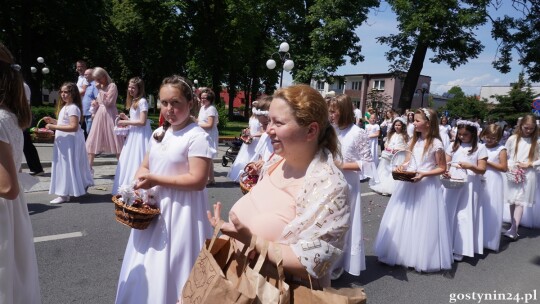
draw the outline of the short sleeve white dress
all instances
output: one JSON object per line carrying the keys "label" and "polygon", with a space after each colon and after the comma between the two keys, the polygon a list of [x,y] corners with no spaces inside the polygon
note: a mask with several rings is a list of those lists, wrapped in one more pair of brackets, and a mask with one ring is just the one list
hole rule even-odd
{"label": "short sleeve white dress", "polygon": [[[483,216],[484,247],[495,251],[499,251],[499,247],[501,234],[501,230],[503,218],[504,199],[505,177],[501,171],[496,170],[489,166],[487,166],[487,170],[484,174],[484,193],[480,198],[482,202]],[[501,151],[507,149],[501,144],[491,148],[486,147],[488,155],[488,162],[496,163],[500,164],[500,155]]]}
{"label": "short sleeve white dress", "polygon": [[[148,149],[148,145],[152,132],[150,125],[150,121],[147,118],[145,126],[130,126],[128,135],[124,142],[124,146],[118,162],[112,192],[112,194],[116,194],[120,186],[131,184],[138,169],[143,160]],[[131,120],[137,121],[140,120],[141,113],[144,112],[148,113],[148,103],[145,98],[141,98],[136,109],[131,107],[129,116]]]}
{"label": "short sleeve white dress", "polygon": [[209,117],[214,117],[214,123],[210,130],[204,129],[209,135],[211,147],[216,151],[212,157],[217,157],[217,150],[219,138],[219,134],[217,126],[219,121],[219,115],[217,110],[212,104],[206,108],[202,106],[199,111],[198,120],[207,123]]}
{"label": "short sleeve white dress", "polygon": [[[87,152],[83,132],[79,124],[77,131],[73,132],[66,132],[58,130],[55,131],[55,141],[53,153],[49,193],[61,196],[73,196],[77,197],[86,194],[86,189],[94,184],[87,156]],[[69,125],[69,120],[71,116],[81,117],[81,112],[78,106],[74,104],[64,105],[58,116],[57,123],[60,126]]]}
{"label": "short sleeve white dress", "polygon": [[[38,269],[34,244],[32,227],[21,183],[19,182],[20,193],[16,199],[12,200],[0,198],[0,303],[41,303],[41,299],[38,275]],[[23,134],[18,125],[16,115],[0,107],[0,141],[11,145],[16,171],[20,170],[23,152]]]}
{"label": "short sleeve white dress", "polygon": [[[200,191],[189,191],[159,186],[155,186],[155,197],[161,212],[145,230],[132,229],[127,245],[117,288],[116,303],[175,303],[181,296],[182,289],[206,239],[210,238],[212,230],[206,215],[208,208],[208,196],[206,188]],[[151,173],[168,176],[173,176],[189,172],[189,157],[211,158],[214,152],[209,146],[207,133],[193,122],[181,130],[175,131],[169,128],[160,143],[151,137],[149,151],[149,168]],[[160,132],[163,128],[159,128],[154,132]]]}
{"label": "short sleeve white dress", "polygon": [[[414,183],[398,181],[394,193],[391,197],[385,210],[375,242],[375,254],[381,262],[391,265],[402,265],[408,267],[414,267],[417,272],[433,272],[445,269],[451,269],[453,261],[452,247],[448,222],[448,217],[442,197],[440,176],[423,177],[419,182]],[[419,139],[413,149],[413,154],[418,164],[418,170],[426,172],[436,168],[436,151],[443,149],[443,143],[438,139],[434,139],[431,147],[423,154],[425,139]]]}

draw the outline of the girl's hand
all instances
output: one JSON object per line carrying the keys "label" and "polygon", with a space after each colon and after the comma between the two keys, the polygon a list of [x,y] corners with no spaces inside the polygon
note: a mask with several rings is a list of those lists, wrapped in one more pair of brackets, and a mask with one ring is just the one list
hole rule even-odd
{"label": "girl's hand", "polygon": [[450,173],[449,175],[449,171],[445,171],[442,175],[443,177],[448,179],[451,178]]}
{"label": "girl's hand", "polygon": [[92,100],[91,105],[93,107],[97,107],[98,106],[98,102],[96,100]]}
{"label": "girl's hand", "polygon": [[54,129],[54,124],[47,123],[45,126],[46,129],[50,130],[54,130],[53,127]]}
{"label": "girl's hand", "polygon": [[412,181],[415,183],[421,180],[424,176],[425,175],[421,172],[417,172],[415,176],[415,177],[412,178]]}
{"label": "girl's hand", "polygon": [[117,123],[117,125],[123,127],[123,126],[127,126],[127,122],[129,121],[126,120],[119,120]]}
{"label": "girl's hand", "polygon": [[125,113],[121,113],[117,116],[119,116],[121,120],[127,120],[129,119]]}
{"label": "girl's hand", "polygon": [[138,177],[136,183],[134,187],[135,190],[140,189],[149,189],[153,187],[152,181],[153,177],[152,174],[148,173],[147,174],[143,174]]}
{"label": "girl's hand", "polygon": [[42,118],[44,119],[43,120],[47,123],[51,123],[51,119],[52,121],[51,117],[47,116]]}
{"label": "girl's hand", "polygon": [[465,169],[472,169],[473,165],[471,163],[463,162],[458,162],[456,166],[456,168]]}
{"label": "girl's hand", "polygon": [[520,162],[516,165],[519,167],[523,169],[528,169],[526,168],[532,167],[532,163]]}

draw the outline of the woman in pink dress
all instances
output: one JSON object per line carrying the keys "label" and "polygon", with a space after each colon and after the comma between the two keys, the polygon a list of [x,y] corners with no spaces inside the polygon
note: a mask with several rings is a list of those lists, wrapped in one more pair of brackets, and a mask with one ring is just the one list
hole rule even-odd
{"label": "woman in pink dress", "polygon": [[96,86],[99,91],[97,99],[92,102],[92,107],[97,108],[94,115],[92,127],[86,143],[86,148],[90,167],[93,168],[93,162],[96,154],[101,153],[109,153],[116,154],[118,159],[123,145],[123,138],[121,138],[114,133],[114,122],[118,112],[116,106],[116,102],[118,95],[117,87],[108,74],[107,71],[100,67],[96,67],[93,72],[93,76],[97,84]]}
{"label": "woman in pink dress", "polygon": [[[318,91],[306,85],[297,85],[278,90],[274,95],[270,106],[269,115],[270,122],[267,128],[274,150],[274,156],[264,165],[259,182],[233,206],[229,215],[229,221],[222,226],[221,231],[243,244],[249,244],[252,237],[256,236],[256,251],[260,253],[265,241],[269,241],[269,246],[267,259],[272,263],[276,262],[275,249],[281,250],[287,282],[298,282],[309,286],[308,275],[312,278],[314,288],[329,286],[331,266],[342,256],[346,235],[349,229],[348,185],[343,175],[333,162],[339,152],[337,136],[328,119],[328,106]],[[207,214],[211,223],[214,227],[220,220],[221,204],[217,203],[214,207],[214,214]]]}

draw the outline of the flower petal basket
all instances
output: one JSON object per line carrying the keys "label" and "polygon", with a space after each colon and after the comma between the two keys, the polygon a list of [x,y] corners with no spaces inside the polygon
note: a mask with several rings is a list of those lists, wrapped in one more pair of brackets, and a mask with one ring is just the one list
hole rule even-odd
{"label": "flower petal basket", "polygon": [[[417,175],[417,164],[414,156],[411,151],[407,150],[400,150],[393,155],[391,160],[392,176],[394,180],[409,182],[413,182],[413,178]],[[406,164],[407,170],[401,171],[397,169],[406,163],[403,163],[397,166],[396,161],[404,156],[406,157],[407,152],[410,156],[407,166]]]}
{"label": "flower petal basket", "polygon": [[115,118],[114,127],[114,133],[119,136],[127,136],[129,131],[129,126],[118,126],[118,122],[120,118],[119,116]]}
{"label": "flower petal basket", "polygon": [[507,171],[505,174],[508,180],[514,183],[519,184],[520,184],[526,181],[525,172],[523,169],[516,166],[516,167],[513,168]]}
{"label": "flower petal basket", "polygon": [[253,163],[249,163],[245,166],[244,171],[241,175],[239,180],[240,188],[243,194],[247,194],[251,189],[254,185],[255,186],[258,181],[259,175],[252,175],[248,174],[247,170],[249,165]]}
{"label": "flower petal basket", "polygon": [[139,207],[127,205],[120,199],[122,195],[116,195],[111,198],[115,205],[115,211],[116,221],[135,229],[143,230],[147,228],[155,217],[160,214],[160,210],[158,209]]}
{"label": "flower petal basket", "polygon": [[[467,173],[466,169],[458,168],[462,172],[464,172],[464,176],[460,177],[453,177],[447,178],[441,175],[440,178],[442,184],[445,188],[449,189],[453,189],[460,188],[467,183],[468,179]],[[452,166],[451,162],[447,165]]]}
{"label": "flower petal basket", "polygon": [[43,142],[50,142],[54,141],[54,131],[44,128],[45,127],[41,128],[39,126],[41,122],[44,122],[43,118],[37,122],[36,127],[30,129],[36,141]]}

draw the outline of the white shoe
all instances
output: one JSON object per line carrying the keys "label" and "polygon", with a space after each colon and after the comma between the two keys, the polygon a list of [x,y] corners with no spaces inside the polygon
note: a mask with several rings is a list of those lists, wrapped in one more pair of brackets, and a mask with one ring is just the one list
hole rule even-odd
{"label": "white shoe", "polygon": [[65,202],[69,202],[70,198],[69,196],[60,196],[55,199],[50,201],[50,204],[57,204]]}
{"label": "white shoe", "polygon": [[503,235],[515,241],[518,238],[519,234],[511,229],[507,230],[509,231],[506,231]]}
{"label": "white shoe", "polygon": [[339,267],[339,268],[334,269],[331,274],[331,280],[335,280],[339,279],[339,277],[343,274],[344,270],[343,267]]}
{"label": "white shoe", "polygon": [[456,262],[462,261],[463,257],[463,255],[455,253],[454,252],[453,257],[454,261],[458,261]]}

